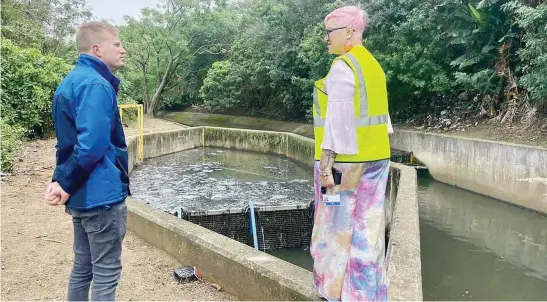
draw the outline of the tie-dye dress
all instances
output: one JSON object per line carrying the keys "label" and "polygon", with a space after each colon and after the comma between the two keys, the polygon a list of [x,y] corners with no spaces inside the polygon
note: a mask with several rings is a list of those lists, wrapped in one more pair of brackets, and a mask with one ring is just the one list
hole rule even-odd
{"label": "tie-dye dress", "polygon": [[314,173],[315,177],[315,216],[310,250],[314,261],[313,273],[315,287],[319,295],[330,301],[387,301],[386,269],[384,261],[385,257],[385,211],[384,207],[385,193],[389,170],[389,159],[371,162],[361,163],[335,163],[333,167],[343,172],[342,183],[334,189],[340,196],[340,205],[334,206],[323,204],[319,174],[319,162],[315,163]]}

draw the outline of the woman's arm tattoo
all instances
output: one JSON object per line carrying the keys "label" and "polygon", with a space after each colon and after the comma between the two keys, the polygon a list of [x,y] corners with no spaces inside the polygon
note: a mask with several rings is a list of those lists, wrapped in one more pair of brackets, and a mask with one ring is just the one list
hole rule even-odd
{"label": "woman's arm tattoo", "polygon": [[323,149],[320,161],[320,171],[325,173],[330,174],[331,172],[332,167],[337,154],[334,151],[326,149]]}

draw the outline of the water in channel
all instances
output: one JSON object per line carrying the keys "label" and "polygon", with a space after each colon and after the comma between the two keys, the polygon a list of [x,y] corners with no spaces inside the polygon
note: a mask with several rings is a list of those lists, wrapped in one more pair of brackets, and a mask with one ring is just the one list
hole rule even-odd
{"label": "water in channel", "polygon": [[[547,217],[514,207],[493,199],[440,183],[428,177],[420,177],[418,192],[420,219],[423,294],[425,300],[547,300]],[[307,167],[280,156],[214,148],[198,148],[148,160],[133,171],[131,177],[133,194],[135,198],[149,202],[151,206],[167,211],[173,212],[180,206],[190,209],[212,209],[243,208],[251,198],[255,203],[272,205],[307,204],[313,196],[312,171]],[[271,252],[276,256],[310,270],[313,264],[308,250],[299,249]]]}
{"label": "water in channel", "polygon": [[282,156],[215,148],[198,148],[146,160],[143,164],[135,168],[131,175],[131,189],[134,197],[147,202],[154,207],[169,212],[175,212],[180,205],[186,210],[207,210],[240,209],[246,207],[251,199],[257,205],[287,205],[308,204],[313,198],[313,182],[309,168]]}
{"label": "water in channel", "polygon": [[425,300],[463,300],[467,301],[482,300],[547,300],[547,217],[503,203],[499,201],[444,184],[427,177],[419,178],[418,198],[419,202],[421,243],[423,292]]}

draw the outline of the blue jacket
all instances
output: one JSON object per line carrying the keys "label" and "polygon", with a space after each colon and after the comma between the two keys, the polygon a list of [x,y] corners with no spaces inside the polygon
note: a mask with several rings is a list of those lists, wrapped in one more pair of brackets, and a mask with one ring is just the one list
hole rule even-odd
{"label": "blue jacket", "polygon": [[128,158],[127,147],[117,105],[117,93],[120,80],[111,73],[105,64],[98,59],[88,55],[80,55],[77,65],[62,81],[56,91],[53,98],[52,114],[57,138],[56,166],[53,176],[53,181],[57,181],[64,190],[71,195],[66,206],[75,209],[88,209],[104,205],[112,204],[124,201],[129,194]]}

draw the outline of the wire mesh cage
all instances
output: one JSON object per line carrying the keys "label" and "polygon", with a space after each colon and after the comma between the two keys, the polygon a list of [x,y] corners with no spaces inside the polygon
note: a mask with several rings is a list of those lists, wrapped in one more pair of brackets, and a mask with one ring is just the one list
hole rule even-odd
{"label": "wire mesh cage", "polygon": [[[258,206],[254,208],[256,223],[256,233],[258,241],[258,249],[265,251],[274,251],[289,248],[308,248],[310,244],[311,234],[313,227],[313,219],[314,205],[312,200],[309,204],[277,206]],[[250,211],[249,207],[238,209],[231,209],[204,211],[189,211],[181,208],[179,217],[240,242],[249,245],[253,245]]]}

